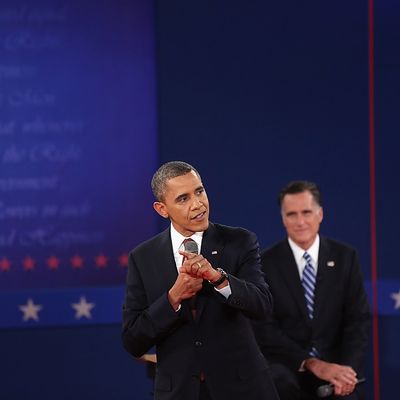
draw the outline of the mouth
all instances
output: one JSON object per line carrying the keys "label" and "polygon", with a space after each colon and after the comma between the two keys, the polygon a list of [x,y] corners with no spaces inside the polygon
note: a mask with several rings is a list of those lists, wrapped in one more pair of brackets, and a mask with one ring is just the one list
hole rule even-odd
{"label": "mouth", "polygon": [[205,211],[201,213],[200,213],[193,217],[191,219],[195,221],[201,221],[206,215],[206,211]]}
{"label": "mouth", "polygon": [[297,230],[296,233],[299,234],[304,234],[308,232],[308,230],[307,229],[303,229],[301,230]]}

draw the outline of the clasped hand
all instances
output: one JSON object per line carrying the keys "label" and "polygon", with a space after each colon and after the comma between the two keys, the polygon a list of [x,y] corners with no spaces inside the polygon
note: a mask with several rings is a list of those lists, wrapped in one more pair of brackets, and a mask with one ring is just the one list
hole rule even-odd
{"label": "clasped hand", "polygon": [[215,280],[219,278],[219,274],[203,256],[199,254],[188,253],[184,251],[180,251],[179,253],[184,256],[185,260],[179,270],[180,273],[184,273],[194,278],[199,278],[209,280]]}
{"label": "clasped hand", "polygon": [[309,359],[306,363],[306,368],[310,370],[316,376],[321,379],[330,382],[334,387],[334,392],[336,396],[343,396],[348,395],[353,392],[357,383],[357,375],[355,371],[350,366],[340,365],[335,363],[331,363],[316,359]]}
{"label": "clasped hand", "polygon": [[217,280],[221,274],[214,269],[208,261],[200,254],[196,254],[180,251],[179,253],[184,256],[185,260],[179,270],[178,276],[174,284],[168,294],[169,300],[174,309],[178,307],[181,301],[193,297],[197,292],[201,290],[204,279],[212,281]]}

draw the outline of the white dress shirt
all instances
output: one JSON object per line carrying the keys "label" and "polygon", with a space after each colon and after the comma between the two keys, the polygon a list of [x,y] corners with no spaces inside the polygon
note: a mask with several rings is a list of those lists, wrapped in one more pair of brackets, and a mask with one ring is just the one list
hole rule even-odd
{"label": "white dress shirt", "polygon": [[306,263],[306,261],[303,256],[306,251],[310,255],[315,272],[317,275],[318,267],[318,260],[319,250],[320,238],[318,234],[313,243],[309,248],[305,250],[301,248],[289,237],[288,240],[290,246],[294,256],[298,269],[300,279],[302,279],[304,270]]}

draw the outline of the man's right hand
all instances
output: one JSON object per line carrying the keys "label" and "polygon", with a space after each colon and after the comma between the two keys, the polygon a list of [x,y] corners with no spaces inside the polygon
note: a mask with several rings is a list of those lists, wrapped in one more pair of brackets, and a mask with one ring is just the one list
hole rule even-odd
{"label": "man's right hand", "polygon": [[327,362],[314,358],[305,360],[304,367],[320,379],[324,380],[330,383],[334,386],[334,391],[335,395],[340,396],[348,395],[353,392],[357,383],[357,374],[351,367]]}
{"label": "man's right hand", "polygon": [[203,278],[195,278],[184,272],[180,272],[174,284],[171,288],[168,293],[168,298],[170,303],[174,310],[178,309],[181,302],[186,299],[193,297],[197,292],[201,290],[203,282]]}

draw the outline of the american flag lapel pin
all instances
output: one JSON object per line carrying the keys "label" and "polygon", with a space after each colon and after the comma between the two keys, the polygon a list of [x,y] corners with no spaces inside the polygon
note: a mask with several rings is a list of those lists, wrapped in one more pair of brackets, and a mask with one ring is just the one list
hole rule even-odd
{"label": "american flag lapel pin", "polygon": [[328,267],[334,267],[335,266],[335,262],[333,261],[328,261],[327,264]]}
{"label": "american flag lapel pin", "polygon": [[218,253],[215,249],[214,252],[213,250],[211,254],[214,255],[218,254]]}

